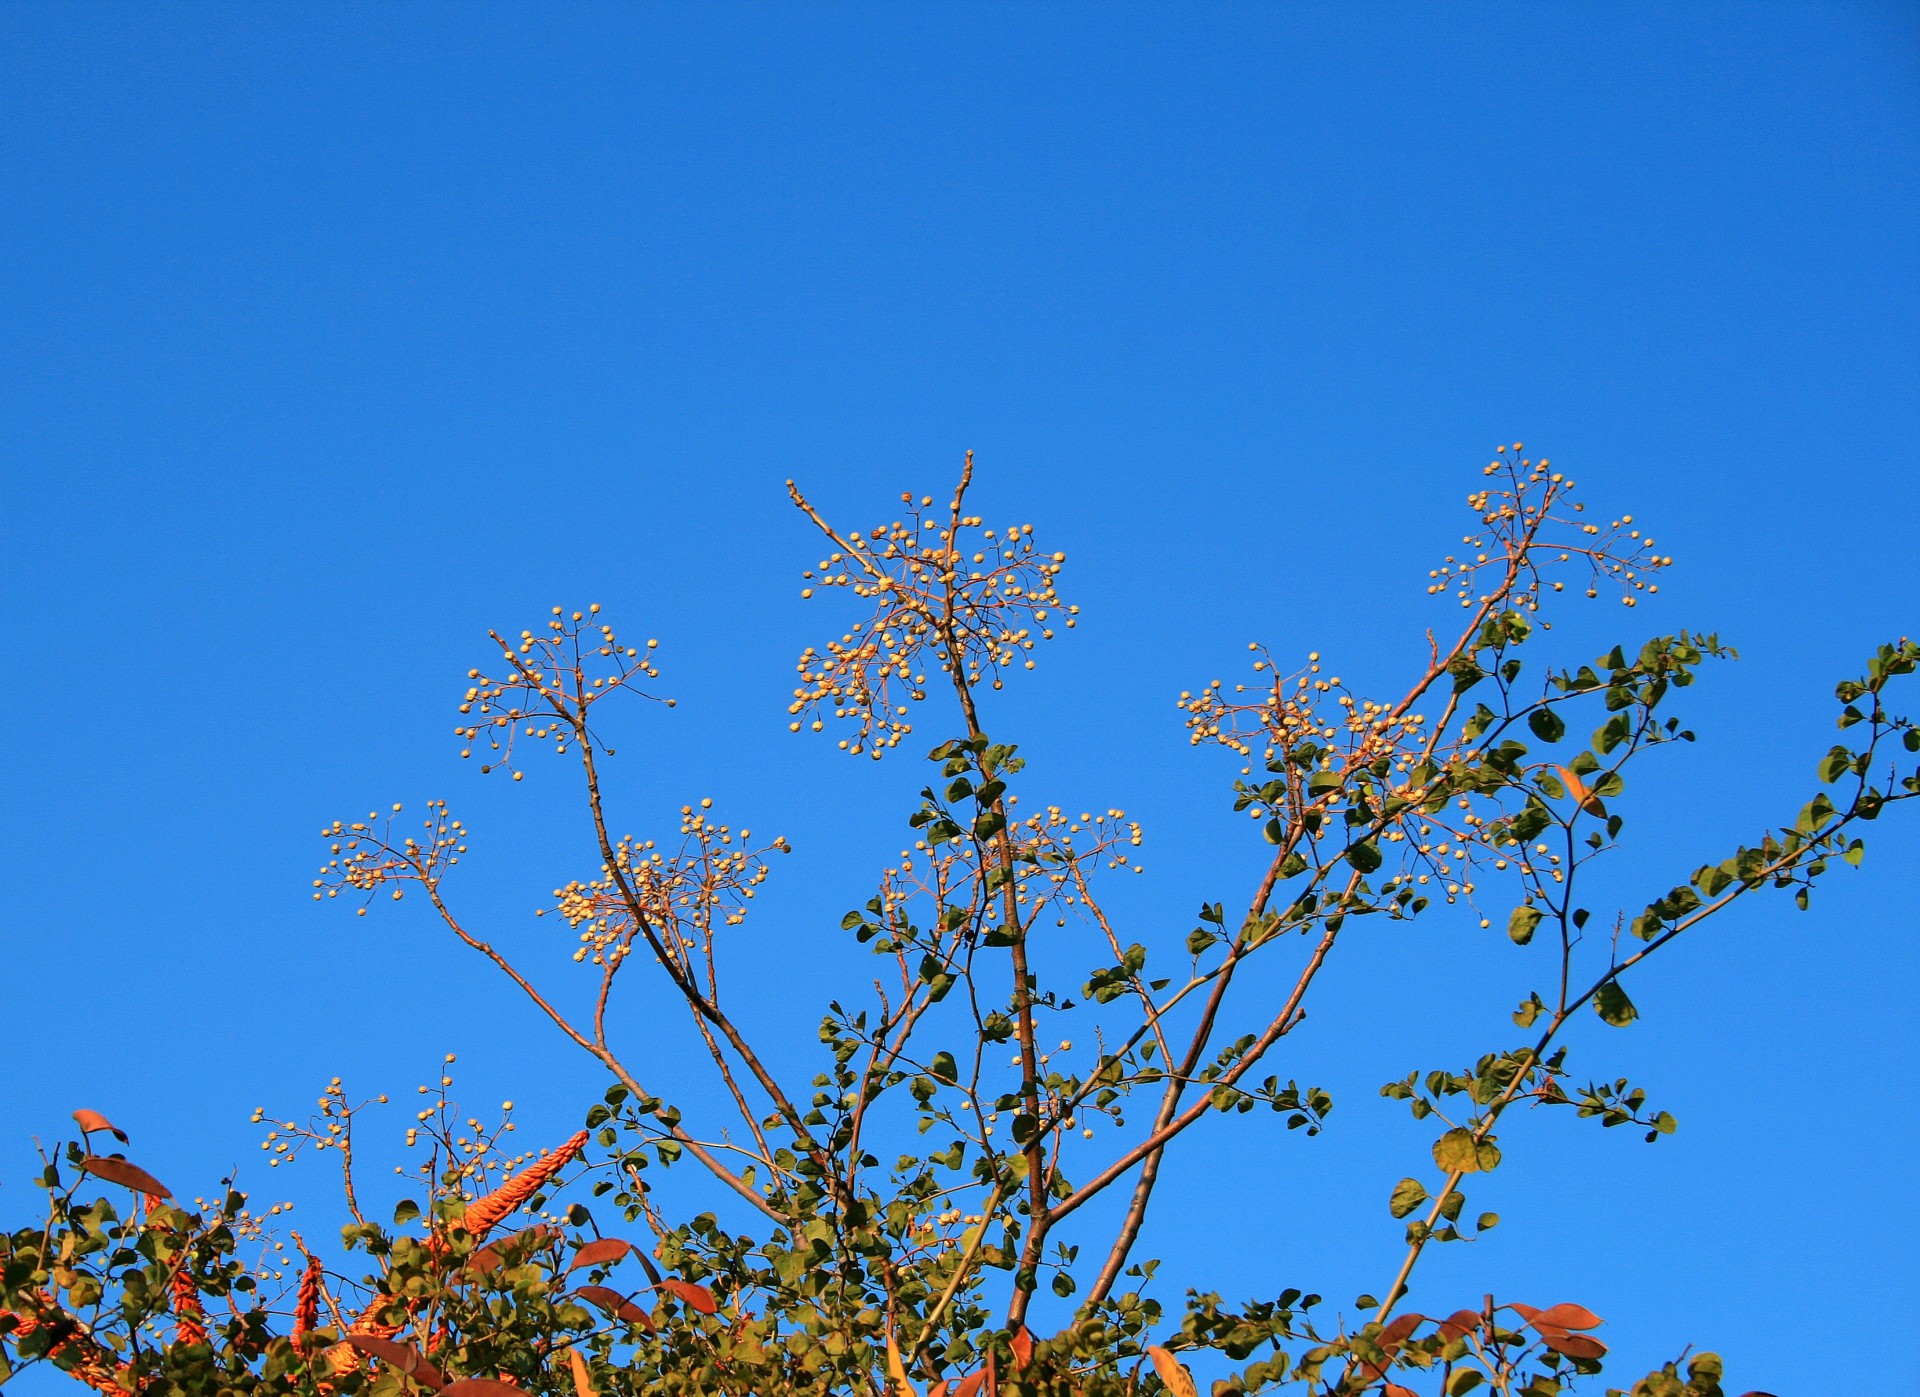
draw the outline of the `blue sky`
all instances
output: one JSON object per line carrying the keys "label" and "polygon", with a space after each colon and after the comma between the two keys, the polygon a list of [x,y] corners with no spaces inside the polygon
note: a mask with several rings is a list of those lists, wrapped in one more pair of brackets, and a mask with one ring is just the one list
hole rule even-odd
{"label": "blue sky", "polygon": [[[795,595],[817,550],[783,496],[788,476],[857,526],[905,489],[938,491],[971,446],[988,516],[1037,523],[1086,619],[998,718],[1033,754],[1036,795],[1137,814],[1150,856],[1126,915],[1183,932],[1200,897],[1240,898],[1261,853],[1227,807],[1231,766],[1187,750],[1172,697],[1242,662],[1248,640],[1321,651],[1382,689],[1420,658],[1425,579],[1493,442],[1523,439],[1577,475],[1597,511],[1634,511],[1679,561],[1657,604],[1570,623],[1578,658],[1659,627],[1717,629],[1744,652],[1687,698],[1702,741],[1638,791],[1635,864],[1654,890],[1799,807],[1830,740],[1830,684],[1917,620],[1920,23],[1907,5],[1641,6],[10,6],[0,13],[0,563],[16,678],[7,691],[0,1208],[30,1208],[29,1141],[91,1104],[134,1131],[135,1157],[188,1193],[259,1155],[250,1110],[295,1111],[337,1072],[358,1092],[408,1091],[453,1050],[470,1100],[517,1099],[529,1137],[565,1134],[598,1085],[502,987],[405,909],[359,921],[307,901],[323,820],[443,795],[479,830],[467,896],[505,940],[560,962],[524,913],[590,862],[557,771],[502,790],[454,760],[452,706],[485,635],[588,600],[660,642],[674,714],[633,713],[619,795],[627,823],[650,831],[695,795],[799,845],[769,896],[742,999],[771,1035],[805,1045],[821,1000],[861,969],[833,929],[904,835],[915,764],[858,765],[784,731],[793,656],[834,624]],[[1726,920],[1635,984],[1644,1022],[1578,1040],[1593,1073],[1643,1078],[1683,1126],[1657,1149],[1560,1119],[1526,1122],[1488,1194],[1504,1226],[1423,1272],[1415,1303],[1579,1299],[1606,1317],[1627,1379],[1691,1341],[1727,1353],[1736,1389],[1817,1390],[1834,1337],[1914,1308],[1912,1017],[1915,828],[1889,820],[1859,874],[1836,879],[1808,918],[1768,905]],[[1356,950],[1281,1070],[1336,1087],[1334,1124],[1321,1140],[1227,1133],[1147,1238],[1177,1288],[1380,1290],[1398,1257],[1384,1196],[1428,1142],[1376,1085],[1495,1047],[1532,970],[1504,940],[1438,929]],[[319,1168],[266,1184],[322,1233],[329,1190]],[[687,1044],[659,1029],[658,1074],[698,1107]]]}

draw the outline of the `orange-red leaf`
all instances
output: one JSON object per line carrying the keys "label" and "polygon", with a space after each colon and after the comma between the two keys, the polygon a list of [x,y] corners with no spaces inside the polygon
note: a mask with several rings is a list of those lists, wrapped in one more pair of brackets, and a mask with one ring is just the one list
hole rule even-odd
{"label": "orange-red leaf", "polygon": [[1421,1324],[1426,1322],[1426,1317],[1416,1313],[1408,1313],[1397,1317],[1385,1326],[1375,1341],[1382,1349],[1390,1349],[1404,1342]]}
{"label": "orange-red leaf", "polygon": [[1535,1325],[1567,1330],[1582,1330],[1596,1328],[1604,1322],[1584,1307],[1571,1303],[1560,1303],[1528,1317]]}
{"label": "orange-red leaf", "polygon": [[1445,1340],[1450,1343],[1477,1328],[1482,1321],[1482,1316],[1474,1311],[1462,1309],[1453,1313],[1440,1323],[1440,1333]]}
{"label": "orange-red leaf", "polygon": [[1572,1334],[1556,1329],[1541,1328],[1542,1342],[1549,1348],[1566,1356],[1579,1359],[1598,1359],[1606,1353],[1606,1346],[1598,1340],[1586,1335]]}
{"label": "orange-red leaf", "polygon": [[587,1362],[577,1348],[569,1347],[567,1353],[576,1397],[596,1397],[591,1381],[590,1371]]}
{"label": "orange-red leaf", "polygon": [[103,1131],[111,1133],[123,1144],[130,1143],[127,1134],[112,1123],[101,1113],[81,1107],[71,1114],[84,1133]]}
{"label": "orange-red leaf", "polygon": [[501,1381],[482,1378],[466,1378],[454,1382],[442,1389],[443,1397],[528,1397],[523,1389]]}
{"label": "orange-red leaf", "polygon": [[1034,1344],[1033,1336],[1027,1327],[1023,1326],[1011,1339],[1011,1347],[1017,1370],[1022,1370],[1030,1363]]}
{"label": "orange-red leaf", "polygon": [[345,1342],[364,1355],[374,1358],[436,1390],[447,1387],[447,1379],[432,1363],[410,1346],[370,1335],[349,1334]]}
{"label": "orange-red leaf", "polygon": [[1604,804],[1585,784],[1581,777],[1566,767],[1556,765],[1552,768],[1560,775],[1570,797],[1583,809],[1597,816],[1605,817],[1606,812]]}
{"label": "orange-red leaf", "polygon": [[568,1271],[605,1262],[616,1261],[634,1249],[631,1244],[619,1238],[603,1238],[585,1244],[578,1248],[568,1266]]}
{"label": "orange-red leaf", "polygon": [[80,1162],[80,1168],[98,1177],[143,1193],[169,1199],[172,1195],[169,1190],[149,1173],[121,1158],[89,1156]]}
{"label": "orange-red leaf", "polygon": [[1146,1351],[1167,1390],[1175,1397],[1197,1397],[1197,1388],[1191,1373],[1174,1356],[1169,1350],[1157,1345],[1149,1345]]}
{"label": "orange-red leaf", "polygon": [[975,1397],[986,1377],[986,1371],[983,1369],[960,1379],[951,1391],[951,1397]]}
{"label": "orange-red leaf", "polygon": [[1382,1389],[1383,1397],[1419,1397],[1412,1390],[1393,1383],[1385,1383]]}
{"label": "orange-red leaf", "polygon": [[573,1293],[604,1311],[630,1323],[638,1324],[650,1332],[655,1332],[656,1327],[647,1312],[638,1305],[618,1292],[608,1287],[590,1285],[577,1288]]}
{"label": "orange-red leaf", "polygon": [[669,1277],[658,1282],[659,1288],[677,1297],[690,1307],[703,1313],[711,1315],[717,1312],[717,1303],[712,1293],[707,1287],[678,1278]]}

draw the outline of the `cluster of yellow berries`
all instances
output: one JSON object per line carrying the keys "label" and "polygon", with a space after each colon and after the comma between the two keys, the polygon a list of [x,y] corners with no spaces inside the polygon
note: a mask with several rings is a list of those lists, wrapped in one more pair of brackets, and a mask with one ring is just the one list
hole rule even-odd
{"label": "cluster of yellow berries", "polygon": [[[1659,591],[1647,575],[1672,565],[1673,558],[1655,553],[1653,540],[1634,528],[1631,515],[1615,520],[1605,528],[1578,520],[1585,504],[1571,501],[1568,513],[1557,513],[1576,487],[1544,459],[1525,458],[1523,442],[1499,446],[1483,474],[1505,477],[1506,489],[1476,491],[1467,497],[1468,508],[1478,515],[1483,531],[1462,537],[1468,556],[1447,555],[1441,567],[1429,571],[1429,596],[1451,591],[1462,607],[1506,605],[1537,613],[1543,590],[1564,591],[1565,582],[1544,578],[1544,569],[1580,558],[1588,565],[1587,598],[1597,597],[1602,582],[1618,583],[1626,606],[1636,605],[1635,593]],[[1496,578],[1490,585],[1480,579],[1490,571]]]}
{"label": "cluster of yellow berries", "polygon": [[[660,676],[651,654],[659,642],[648,639],[644,649],[623,644],[610,626],[598,620],[601,605],[594,603],[584,613],[555,606],[543,632],[523,630],[516,642],[490,631],[510,669],[502,677],[490,677],[477,668],[468,671],[469,685],[458,708],[464,720],[454,730],[463,743],[461,758],[471,757],[476,743],[484,736],[493,757],[481,766],[483,774],[510,764],[516,739],[553,740],[557,754],[588,738],[587,711],[598,700]],[[514,780],[522,779],[524,772],[514,769]],[[673,699],[659,700],[672,707]]]}
{"label": "cluster of yellow berries", "polygon": [[[466,851],[467,832],[462,822],[451,818],[445,800],[427,801],[428,817],[424,822],[424,838],[405,836],[395,843],[392,818],[403,811],[403,806],[396,802],[386,816],[371,811],[364,821],[344,822],[336,820],[319,833],[329,843],[331,856],[313,881],[313,900],[336,897],[347,888],[370,895],[383,885],[416,882],[431,888]],[[403,889],[394,885],[391,895],[395,901],[403,898]],[[364,903],[358,914],[365,915]]]}
{"label": "cluster of yellow berries", "polygon": [[615,848],[614,866],[588,882],[575,881],[554,890],[555,910],[578,935],[580,943],[573,960],[615,969],[626,956],[639,929],[633,906],[679,967],[686,969],[688,953],[697,948],[710,955],[716,927],[741,925],[757,889],[770,873],[765,855],[792,849],[782,835],[760,849],[747,847],[752,831],[714,822],[708,814],[712,799],[681,807],[680,850],[669,858],[651,841],[625,836]]}
{"label": "cluster of yellow berries", "polygon": [[[1049,806],[1041,813],[1012,821],[1006,828],[1013,855],[1015,902],[1028,926],[1049,907],[1056,910],[1056,925],[1066,925],[1065,910],[1079,907],[1098,922],[1103,921],[1089,884],[1088,871],[1103,862],[1111,870],[1146,871],[1127,851],[1142,846],[1143,828],[1117,808],[1073,817],[1057,806]],[[979,925],[963,924],[955,933],[959,939],[992,925],[1004,908],[998,896],[983,896],[980,884],[996,866],[1003,852],[997,840],[986,843],[986,867],[978,866],[972,840],[952,840],[933,851],[923,838],[910,850],[901,850],[899,864],[884,870],[880,892],[884,915],[889,920],[917,896],[931,899],[937,914],[928,920],[939,926],[941,913],[952,907],[979,908]]]}
{"label": "cluster of yellow berries", "polygon": [[840,749],[877,758],[911,732],[908,703],[925,699],[927,662],[969,688],[982,682],[1001,688],[1001,671],[1020,663],[1031,670],[1036,641],[1054,638],[1051,621],[1073,628],[1078,607],[1061,605],[1054,585],[1066,554],[1038,552],[1030,524],[983,530],[981,516],[961,514],[959,493],[945,518],[929,514],[934,499],[902,494],[906,518],[843,535],[821,518],[789,482],[792,496],[837,547],[804,575],[803,599],[819,588],[844,588],[876,606],[874,612],[820,652],[809,646],[796,665],[801,682],[792,693],[790,730],[823,730],[825,714],[859,723],[857,735],[839,742]]}
{"label": "cluster of yellow berries", "polygon": [[[261,1144],[261,1150],[269,1152],[270,1166],[277,1167],[294,1159],[303,1146],[310,1144],[318,1151],[333,1149],[352,1153],[351,1125],[354,1115],[368,1104],[386,1104],[389,1098],[384,1094],[357,1106],[349,1104],[340,1078],[336,1075],[326,1086],[317,1101],[319,1115],[304,1123],[291,1120],[273,1122],[273,1127]],[[266,1122],[264,1108],[256,1108],[250,1120],[256,1124]],[[282,1206],[276,1205],[272,1211],[279,1212]],[[290,1211],[292,1203],[283,1206]]]}
{"label": "cluster of yellow berries", "polygon": [[[417,1094],[430,1097],[428,1104],[413,1114],[413,1123],[406,1128],[404,1144],[409,1148],[419,1148],[424,1135],[429,1153],[415,1171],[436,1187],[457,1184],[460,1198],[470,1201],[476,1187],[484,1187],[484,1177],[488,1172],[509,1173],[538,1156],[535,1152],[508,1154],[500,1147],[504,1136],[517,1130],[511,1118],[514,1102],[502,1101],[500,1123],[489,1128],[476,1116],[461,1117],[452,1096],[454,1053],[447,1053],[437,1083],[418,1085]],[[403,1175],[406,1170],[396,1165],[394,1172]]]}
{"label": "cluster of yellow berries", "polygon": [[[1222,681],[1215,679],[1199,692],[1182,691],[1176,705],[1185,713],[1191,746],[1214,741],[1244,758],[1270,761],[1307,743],[1325,749],[1316,764],[1319,770],[1331,770],[1337,758],[1342,764],[1365,765],[1389,755],[1402,769],[1411,765],[1424,720],[1419,714],[1372,700],[1356,698],[1337,676],[1322,677],[1320,653],[1310,652],[1306,666],[1284,677],[1269,653],[1256,643],[1248,645],[1257,656],[1252,667],[1260,682],[1233,685],[1234,695],[1256,694],[1255,699],[1229,697]],[[1338,712],[1323,711],[1322,702],[1330,703]]]}
{"label": "cluster of yellow berries", "polygon": [[[1473,870],[1490,860],[1503,870],[1510,865],[1484,833],[1486,822],[1463,797],[1457,809],[1428,810],[1410,779],[1413,767],[1431,761],[1438,767],[1477,755],[1471,740],[1458,732],[1448,741],[1405,701],[1397,706],[1354,697],[1338,676],[1321,677],[1321,656],[1311,653],[1306,668],[1284,677],[1265,649],[1255,645],[1254,672],[1271,678],[1253,686],[1234,685],[1234,693],[1259,692],[1253,700],[1231,698],[1217,679],[1197,694],[1183,691],[1178,704],[1187,715],[1191,743],[1215,742],[1250,760],[1288,756],[1306,743],[1317,749],[1310,770],[1354,774],[1388,759],[1387,791],[1413,802],[1407,814],[1380,830],[1381,844],[1405,846],[1402,870],[1388,877],[1386,886],[1439,884],[1449,901],[1474,893]],[[1250,802],[1246,811],[1254,820],[1275,819],[1291,829],[1312,809],[1337,805],[1346,799],[1344,783],[1329,786],[1317,798],[1296,779],[1276,803]],[[1312,847],[1318,836],[1308,835],[1301,850]],[[1329,703],[1340,711],[1328,714],[1322,706]]]}

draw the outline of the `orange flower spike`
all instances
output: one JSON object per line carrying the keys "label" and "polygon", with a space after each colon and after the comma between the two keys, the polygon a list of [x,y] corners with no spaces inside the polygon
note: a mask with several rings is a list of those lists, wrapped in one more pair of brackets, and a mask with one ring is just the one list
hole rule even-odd
{"label": "orange flower spike", "polygon": [[582,1130],[547,1157],[536,1162],[494,1191],[469,1204],[462,1223],[477,1242],[533,1196],[581,1152],[589,1138],[589,1131]]}
{"label": "orange flower spike", "polygon": [[176,1329],[176,1342],[183,1344],[202,1344],[208,1341],[204,1312],[197,1286],[188,1268],[183,1264],[173,1277],[171,1290]]}
{"label": "orange flower spike", "polygon": [[299,1338],[318,1327],[323,1268],[320,1258],[309,1256],[302,1274],[296,1301],[292,1336]]}

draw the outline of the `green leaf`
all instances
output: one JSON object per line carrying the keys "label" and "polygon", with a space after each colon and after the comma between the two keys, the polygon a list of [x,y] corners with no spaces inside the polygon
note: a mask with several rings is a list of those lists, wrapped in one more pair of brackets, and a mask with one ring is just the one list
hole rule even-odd
{"label": "green leaf", "polygon": [[1356,870],[1363,874],[1372,873],[1380,867],[1383,861],[1382,854],[1372,842],[1363,841],[1350,846],[1346,851],[1346,859]]}
{"label": "green leaf", "polygon": [[1513,818],[1509,826],[1509,831],[1516,842],[1525,843],[1532,840],[1552,823],[1553,817],[1549,808],[1536,797],[1529,796],[1523,810]]}
{"label": "green leaf", "polygon": [[1624,1027],[1638,1017],[1637,1010],[1617,981],[1609,980],[1596,992],[1594,1003],[1597,1014],[1608,1024],[1617,1027]]}
{"label": "green leaf", "polygon": [[1389,1208],[1391,1216],[1397,1219],[1405,1217],[1426,1201],[1428,1195],[1423,1185],[1416,1179],[1409,1177],[1399,1181],[1391,1192]]}
{"label": "green leaf", "polygon": [[1537,992],[1531,994],[1512,1015],[1513,1020],[1517,1026],[1524,1028],[1531,1026],[1545,1010],[1546,1006]]}
{"label": "green leaf", "polygon": [[1702,1392],[1709,1391],[1720,1382],[1724,1375],[1723,1361],[1718,1354],[1711,1352],[1701,1352],[1693,1357],[1688,1365],[1689,1387]]}
{"label": "green leaf", "polygon": [[1595,750],[1604,755],[1611,752],[1621,743],[1627,740],[1632,730],[1631,720],[1624,714],[1617,714],[1593,733],[1592,745]]}
{"label": "green leaf", "polygon": [[1528,717],[1528,726],[1535,736],[1548,743],[1558,742],[1564,735],[1566,730],[1565,722],[1550,708],[1541,707],[1534,710]]}
{"label": "green leaf", "polygon": [[1523,905],[1514,909],[1509,918],[1508,935],[1515,944],[1524,945],[1530,942],[1536,928],[1542,919],[1543,914],[1539,906]]}
{"label": "green leaf", "polygon": [[1447,671],[1453,677],[1455,694],[1462,693],[1487,677],[1485,672],[1473,659],[1466,655],[1458,655],[1448,664]]}
{"label": "green leaf", "polygon": [[[1476,1143],[1471,1132],[1466,1128],[1454,1127],[1434,1142],[1432,1152],[1436,1165],[1449,1174],[1478,1172],[1484,1167],[1482,1150],[1488,1147],[1487,1142]],[[1499,1155],[1496,1147],[1492,1153],[1493,1163],[1498,1163]]]}

